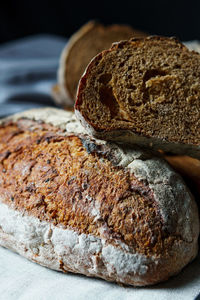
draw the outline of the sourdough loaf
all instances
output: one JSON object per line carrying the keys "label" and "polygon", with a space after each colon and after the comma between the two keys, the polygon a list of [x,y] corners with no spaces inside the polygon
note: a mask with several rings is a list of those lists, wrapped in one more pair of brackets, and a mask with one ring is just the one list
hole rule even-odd
{"label": "sourdough loaf", "polygon": [[69,105],[73,106],[75,101],[77,88],[79,80],[85,69],[87,65],[93,57],[103,50],[109,48],[113,42],[128,39],[134,36],[146,36],[146,34],[142,32],[136,30],[126,25],[121,25],[117,24],[108,26],[103,25],[94,21],[90,21],[79,29],[70,39],[66,46],[62,52],[60,62],[58,73],[58,85],[54,87],[52,91],[55,99],[59,104],[70,106]]}
{"label": "sourdough loaf", "polygon": [[33,110],[4,119],[0,125],[0,245],[13,250],[27,258],[42,265],[59,271],[79,273],[84,275],[98,277],[111,281],[139,286],[153,284],[167,279],[178,272],[196,256],[199,230],[198,214],[196,204],[187,188],[179,176],[163,160],[137,148],[120,147],[114,144],[94,139],[85,134],[72,113],[54,109]]}
{"label": "sourdough loaf", "polygon": [[200,159],[200,54],[189,50],[174,38],[149,37],[144,39],[134,39],[113,44],[110,49],[102,52],[93,59],[87,68],[80,82],[75,108],[77,117],[87,129],[89,133],[99,138],[125,143],[140,144],[144,146],[180,154],[189,155]]}

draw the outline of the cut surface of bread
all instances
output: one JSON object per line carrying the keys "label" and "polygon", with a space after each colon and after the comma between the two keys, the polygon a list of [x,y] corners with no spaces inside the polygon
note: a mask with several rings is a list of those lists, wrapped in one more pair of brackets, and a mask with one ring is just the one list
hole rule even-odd
{"label": "cut surface of bread", "polygon": [[59,69],[58,72],[58,82],[60,86],[60,90],[58,91],[60,96],[56,97],[57,101],[61,104],[73,105],[76,97],[76,93],[79,80],[85,69],[87,65],[93,57],[103,50],[109,48],[113,42],[115,42],[128,39],[134,36],[145,36],[146,34],[139,31],[135,30],[129,26],[125,25],[115,25],[105,26],[101,24],[94,21],[90,21],[79,29],[70,39],[67,45],[63,51],[61,56]]}
{"label": "cut surface of bread", "polygon": [[200,157],[200,54],[190,51],[178,41],[172,38],[153,37],[149,37],[144,39],[134,39],[113,44],[109,50],[104,51],[93,59],[87,68],[80,82],[75,108],[77,117],[88,130],[90,134],[92,134],[97,137],[128,143],[137,143],[177,153],[181,153]]}
{"label": "cut surface of bread", "polygon": [[[167,279],[178,272],[196,256],[198,246],[199,224],[198,213],[194,199],[180,177],[169,166],[164,160],[154,157],[138,148],[120,147],[114,144],[94,139],[80,132],[72,113],[54,109],[40,109],[22,113],[4,120],[0,124],[0,245],[11,249],[32,260],[50,268],[65,272],[69,271],[132,285],[147,285],[156,283]],[[78,133],[68,132],[73,128]]]}

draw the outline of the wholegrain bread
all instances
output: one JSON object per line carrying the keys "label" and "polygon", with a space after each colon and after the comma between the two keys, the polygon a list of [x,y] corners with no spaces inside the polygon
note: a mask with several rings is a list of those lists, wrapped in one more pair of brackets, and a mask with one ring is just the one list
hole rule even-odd
{"label": "wholegrain bread", "polygon": [[76,115],[88,132],[96,137],[119,142],[137,144],[174,153],[182,154],[200,158],[200,54],[189,50],[174,38],[149,37],[144,39],[134,39],[113,44],[111,48],[97,55],[90,63],[80,81],[75,110]]}
{"label": "wholegrain bread", "polygon": [[1,121],[0,130],[0,245],[13,250],[27,258],[42,265],[59,271],[79,273],[84,275],[98,277],[111,281],[139,286],[153,284],[167,279],[178,272],[197,255],[197,241],[199,233],[199,221],[196,205],[189,191],[179,176],[163,160],[137,148],[120,147],[114,144],[92,138],[86,135],[72,113],[54,109],[41,109],[30,111],[10,117]]}
{"label": "wholegrain bread", "polygon": [[58,85],[54,87],[52,91],[56,102],[65,106],[74,105],[78,83],[87,65],[93,57],[103,50],[109,48],[113,42],[124,40],[128,39],[134,36],[146,36],[146,34],[134,29],[127,25],[122,25],[118,24],[106,26],[94,21],[90,21],[79,29],[70,39],[62,52],[59,66],[58,75]]}

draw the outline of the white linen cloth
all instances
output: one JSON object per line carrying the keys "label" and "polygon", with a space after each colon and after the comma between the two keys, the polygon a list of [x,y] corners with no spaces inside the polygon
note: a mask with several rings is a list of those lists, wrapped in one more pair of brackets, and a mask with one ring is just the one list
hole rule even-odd
{"label": "white linen cloth", "polygon": [[181,273],[165,282],[149,287],[142,287],[138,288],[132,287],[123,287],[114,283],[110,283],[100,279],[90,278],[75,274],[66,274],[51,270],[29,261],[15,253],[0,247],[0,300],[14,300],[18,299],[23,300],[123,300],[194,300],[200,291],[200,255],[190,264],[183,269]]}

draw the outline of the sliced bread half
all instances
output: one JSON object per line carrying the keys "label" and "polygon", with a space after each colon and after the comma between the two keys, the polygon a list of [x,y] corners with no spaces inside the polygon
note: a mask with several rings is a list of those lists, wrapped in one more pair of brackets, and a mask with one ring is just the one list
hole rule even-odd
{"label": "sliced bread half", "polygon": [[75,108],[77,117],[87,129],[89,133],[99,138],[132,144],[137,144],[191,156],[200,158],[200,54],[189,50],[182,44],[174,38],[155,37],[139,38],[113,44],[111,48],[97,55],[90,63],[80,82]]}

